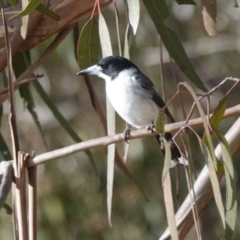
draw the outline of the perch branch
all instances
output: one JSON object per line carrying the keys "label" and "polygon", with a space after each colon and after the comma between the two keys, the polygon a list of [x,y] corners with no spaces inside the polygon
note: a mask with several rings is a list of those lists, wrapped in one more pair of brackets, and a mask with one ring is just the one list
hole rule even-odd
{"label": "perch branch", "polygon": [[[123,134],[117,134],[112,136],[107,136],[94,139],[71,145],[66,147],[49,152],[33,157],[29,157],[26,164],[28,168],[29,167],[35,166],[49,161],[64,157],[87,149],[94,148],[100,146],[106,146],[111,144],[121,142],[125,140]],[[171,132],[176,131],[186,126],[185,121],[171,124],[165,124],[165,132]],[[131,134],[131,139],[142,138],[148,136],[153,136],[145,128],[140,130],[132,131]],[[231,108],[230,108],[225,111],[224,118],[229,117],[235,115],[240,115],[240,105],[237,105]],[[202,117],[190,120],[189,119],[188,125],[192,127],[198,126],[202,124]]]}

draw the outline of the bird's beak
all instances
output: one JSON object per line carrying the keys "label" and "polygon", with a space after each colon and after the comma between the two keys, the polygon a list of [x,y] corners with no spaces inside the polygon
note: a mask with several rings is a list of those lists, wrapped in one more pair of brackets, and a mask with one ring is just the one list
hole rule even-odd
{"label": "bird's beak", "polygon": [[100,71],[101,71],[101,67],[97,65],[94,65],[90,67],[85,69],[78,72],[77,75],[84,75],[82,76],[87,75],[99,75]]}

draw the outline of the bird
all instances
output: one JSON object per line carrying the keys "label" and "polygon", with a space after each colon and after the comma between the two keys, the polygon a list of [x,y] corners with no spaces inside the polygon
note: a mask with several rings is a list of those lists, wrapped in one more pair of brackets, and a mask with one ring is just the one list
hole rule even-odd
{"label": "bird", "polygon": [[[80,71],[76,74],[81,76],[91,75],[95,75],[105,80],[106,86],[106,93],[110,102],[115,110],[127,124],[127,128],[124,132],[124,137],[127,142],[130,137],[130,127],[132,126],[138,129],[147,127],[146,128],[154,133],[154,123],[157,118],[160,109],[164,108],[164,112],[172,123],[176,121],[174,119],[153,83],[147,76],[143,74],[135,64],[126,58],[119,56],[109,56],[102,59],[96,64]],[[179,150],[173,142],[171,133],[167,131],[164,136],[171,146],[171,167],[174,167],[178,164],[188,165],[188,162],[186,158]],[[162,141],[162,135],[157,135],[156,137],[159,145],[163,146]],[[165,153],[164,147],[160,149]]]}

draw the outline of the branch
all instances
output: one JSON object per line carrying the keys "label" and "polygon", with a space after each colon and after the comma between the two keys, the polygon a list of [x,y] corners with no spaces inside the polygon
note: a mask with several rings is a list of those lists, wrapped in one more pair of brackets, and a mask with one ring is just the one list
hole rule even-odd
{"label": "branch", "polygon": [[[105,146],[110,144],[124,141],[124,137],[123,134],[117,134],[113,136],[107,136],[94,139],[75,144],[59,149],[33,157],[28,157],[26,164],[27,167],[37,166],[35,165],[41,164],[60,158],[70,155],[77,152],[84,151],[84,150],[100,146]],[[6,164],[12,165],[12,161],[4,161],[0,163],[0,175],[3,174],[2,183],[0,187],[0,210],[1,208],[1,203],[4,202],[7,197],[9,190],[6,189],[12,186],[5,183],[12,182],[12,179],[8,168],[5,167],[5,163]],[[171,132],[176,131],[186,126],[184,121],[176,123],[170,124],[165,124],[165,132]],[[142,130],[131,131],[131,139],[142,138],[148,136],[152,136],[153,134],[146,131],[146,129],[140,129]],[[236,115],[240,115],[240,105],[237,105],[231,108],[230,108],[225,111],[224,118]],[[198,126],[202,124],[202,118],[197,118],[189,121],[188,126],[194,127]],[[8,181],[4,180],[8,178]],[[185,212],[187,215],[186,211]]]}
{"label": "branch", "polygon": [[[29,157],[25,166],[30,167],[60,158],[88,149],[93,148],[100,146],[106,146],[111,144],[120,142],[124,141],[124,137],[122,133],[111,136],[107,136],[94,139],[75,144],[59,149],[49,152],[33,157]],[[171,124],[165,124],[165,132],[171,132],[176,131],[186,126],[185,121]],[[154,134],[148,132],[145,128],[140,130],[132,131],[131,134],[131,139],[143,138],[147,136],[151,136]],[[240,115],[240,104],[236,106],[231,108],[230,108],[225,111],[224,118],[226,118],[235,115]],[[198,126],[202,124],[202,118],[196,118],[188,122],[188,126],[194,127]]]}

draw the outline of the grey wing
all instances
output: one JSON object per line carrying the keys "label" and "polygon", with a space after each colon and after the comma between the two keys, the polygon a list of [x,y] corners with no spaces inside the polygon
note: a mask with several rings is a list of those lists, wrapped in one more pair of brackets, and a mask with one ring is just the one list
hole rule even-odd
{"label": "grey wing", "polygon": [[[143,73],[142,76],[138,78],[136,78],[140,83],[142,87],[143,88],[148,91],[153,101],[161,108],[163,108],[165,105],[165,103],[158,92],[155,86],[149,78],[147,78]],[[174,118],[173,117],[167,108],[166,107],[165,112],[166,114],[169,118],[171,122],[175,122]]]}

